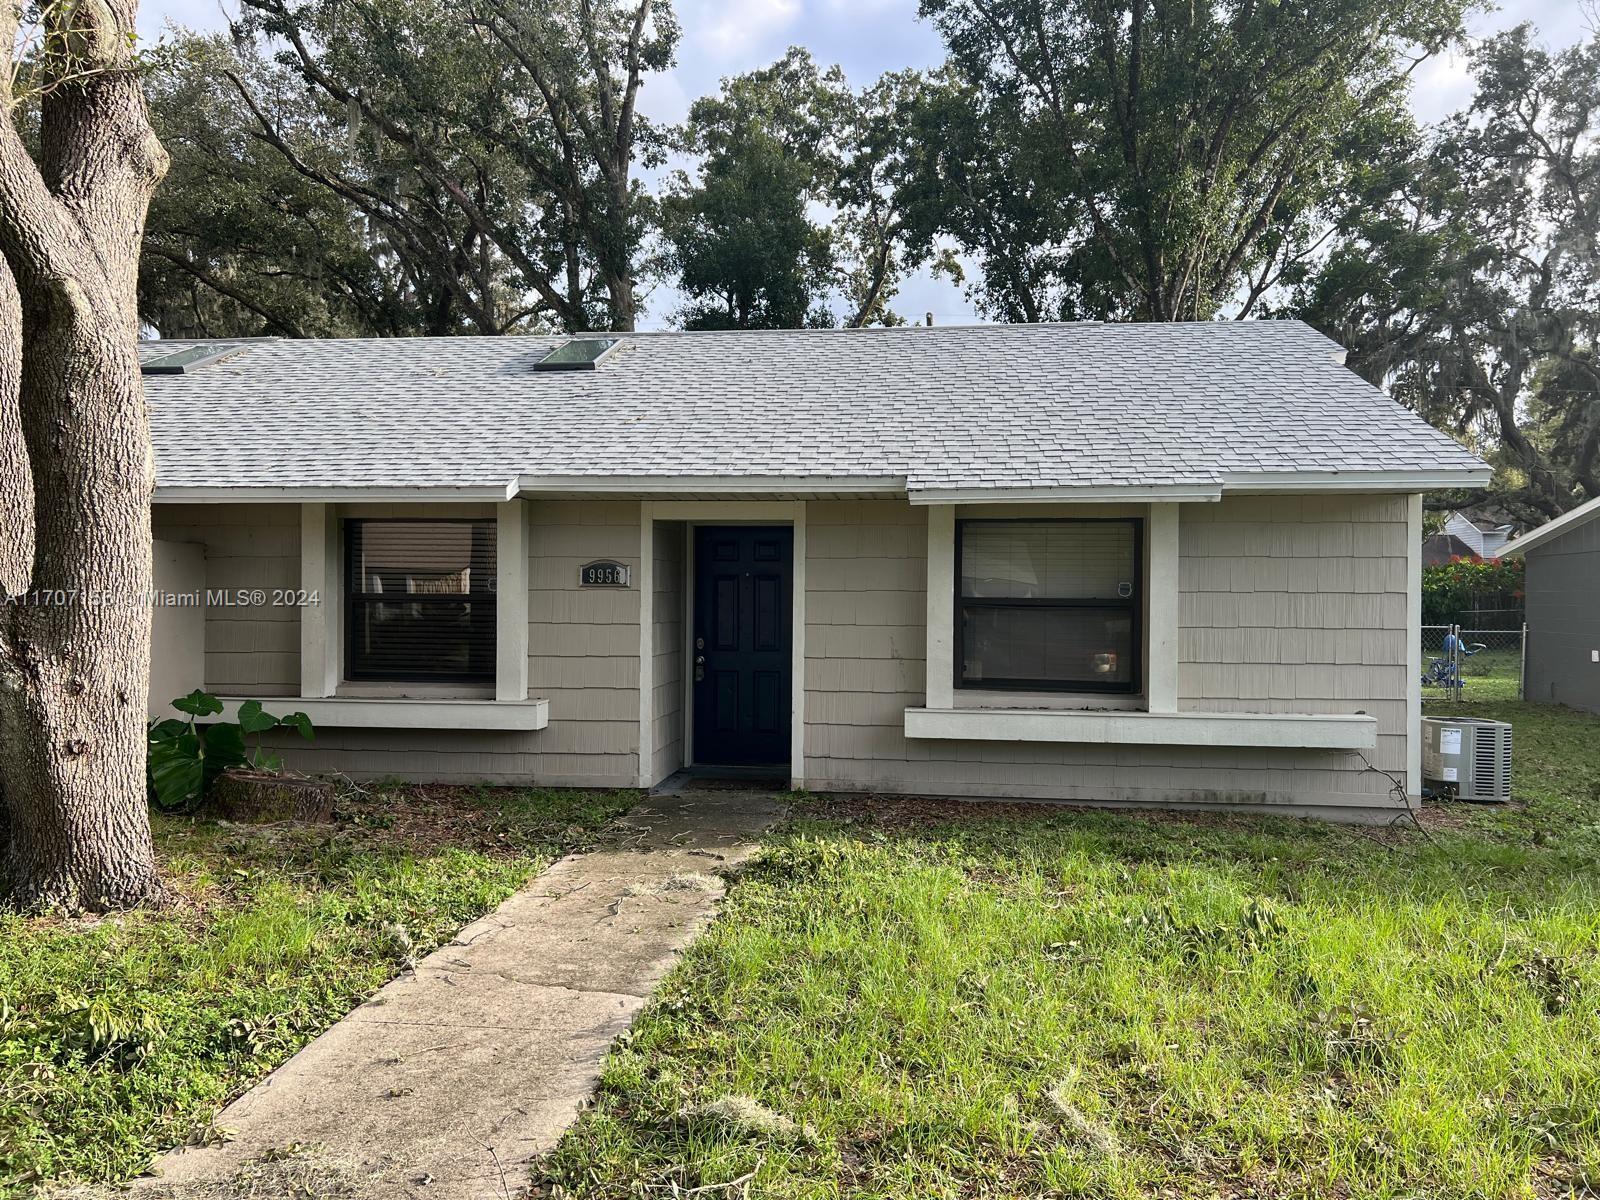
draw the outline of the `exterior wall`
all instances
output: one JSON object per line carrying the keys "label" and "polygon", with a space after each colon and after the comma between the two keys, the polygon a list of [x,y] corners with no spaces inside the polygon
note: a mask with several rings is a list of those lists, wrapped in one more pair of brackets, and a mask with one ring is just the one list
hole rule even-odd
{"label": "exterior wall", "polygon": [[[1282,811],[1351,817],[1392,814],[1391,784],[1350,752],[906,739],[903,712],[926,701],[928,510],[899,500],[813,501],[805,507],[804,609],[804,786],[812,789],[1056,799],[1087,803],[1275,807]],[[1368,713],[1380,721],[1374,765],[1403,778],[1408,766],[1407,713],[1415,680],[1408,666],[1408,576],[1412,521],[1407,497],[1274,497],[1183,505],[1179,522],[1178,710],[1278,713]],[[685,525],[661,521],[650,544],[653,621],[641,632],[639,589],[579,589],[578,567],[595,558],[617,559],[642,579],[640,504],[622,501],[538,501],[529,505],[529,694],[550,699],[549,727],[529,734],[322,729],[312,745],[287,744],[292,764],[304,770],[436,781],[634,787],[644,764],[659,779],[682,761],[685,730]],[[294,505],[157,508],[161,537],[204,544],[208,587],[298,587],[299,511]],[[288,697],[299,690],[298,623],[295,609],[221,609],[206,614],[206,683],[212,690]],[[646,737],[640,737],[640,651],[650,655],[654,677]]]}
{"label": "exterior wall", "polygon": [[1591,519],[1526,553],[1527,697],[1600,713],[1600,665],[1592,657],[1600,648],[1600,538],[1600,519]]}
{"label": "exterior wall", "polygon": [[678,769],[684,762],[685,713],[686,581],[686,525],[681,522],[656,522],[653,530],[653,613],[651,643],[653,658],[652,757],[648,774],[651,781],[659,781]]}
{"label": "exterior wall", "polygon": [[[158,595],[178,602],[157,604],[152,611],[152,644],[162,651],[152,655],[147,711],[153,717],[169,715],[168,702],[204,685],[205,674],[205,547],[192,543],[156,541],[153,548],[154,587]],[[191,606],[187,599],[197,596],[200,600]]]}
{"label": "exterior wall", "polygon": [[[1367,772],[1358,754],[1326,751],[914,740],[903,735],[903,709],[923,703],[925,539],[924,513],[901,502],[812,503],[807,568],[806,786],[810,788],[1206,807],[1274,805],[1295,812],[1349,817],[1394,810],[1389,781]],[[1403,779],[1406,771],[1407,639],[1407,503],[1405,497],[1329,497],[1244,498],[1183,506],[1180,521],[1180,711],[1369,713],[1380,720],[1380,744],[1372,762]]]}
{"label": "exterior wall", "polygon": [[637,581],[640,569],[640,505],[636,500],[615,501],[541,501],[531,504],[529,694],[550,699],[550,727],[529,736],[539,749],[533,772],[541,783],[615,787],[633,787],[638,776],[640,606],[638,589],[583,589],[578,586],[579,567],[600,557],[628,564]]}
{"label": "exterior wall", "polygon": [[[1407,690],[1418,685],[1407,669],[1407,567],[1410,544],[1406,496],[1253,496],[1184,507],[1180,524],[1179,711],[1294,713],[1366,713],[1380,722],[1372,765],[1403,778],[1407,768]],[[1278,781],[1298,793],[1319,796],[1319,803],[1388,806],[1391,783],[1348,752],[1276,752],[1295,755],[1294,779]],[[1224,788],[1258,783],[1231,772],[1216,783]],[[1275,761],[1268,772],[1286,769]]]}
{"label": "exterior wall", "polygon": [[162,541],[200,544],[205,551],[204,587],[209,591],[247,592],[258,589],[267,593],[269,604],[208,604],[205,609],[205,685],[209,690],[247,696],[290,696],[298,694],[300,683],[300,621],[297,607],[270,604],[271,592],[300,588],[300,507],[286,505],[157,505],[152,509],[155,537]]}
{"label": "exterior wall", "polygon": [[[433,782],[488,782],[556,786],[632,787],[638,777],[638,591],[578,588],[578,567],[596,558],[611,558],[639,568],[639,504],[634,501],[599,502],[539,502],[530,504],[529,593],[529,695],[550,699],[551,719],[547,729],[524,733],[320,728],[312,744],[292,737],[278,741],[292,767],[312,773],[341,772],[356,778],[397,778]],[[204,544],[208,587],[298,588],[300,583],[299,506],[218,505],[214,506],[155,506],[156,526],[162,539]],[[295,609],[239,610],[211,607],[206,620],[206,688],[224,694],[292,697],[299,694],[299,620]],[[423,515],[421,507],[364,506],[360,515]]]}
{"label": "exterior wall", "polygon": [[805,787],[817,790],[914,790],[931,786],[929,753],[944,747],[907,740],[903,734],[904,709],[925,702],[927,510],[896,501],[839,501],[808,504],[805,582]]}

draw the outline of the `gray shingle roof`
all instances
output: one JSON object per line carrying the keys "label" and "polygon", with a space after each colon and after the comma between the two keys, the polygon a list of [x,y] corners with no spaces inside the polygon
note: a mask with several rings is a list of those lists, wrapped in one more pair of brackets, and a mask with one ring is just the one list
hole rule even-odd
{"label": "gray shingle roof", "polygon": [[[738,333],[633,334],[594,371],[535,371],[532,364],[565,339],[554,337],[248,341],[238,353],[185,374],[145,377],[162,488],[498,487],[518,477],[897,477],[911,490],[1211,486],[1266,474],[1320,472],[1459,474],[1465,484],[1485,472],[1478,459],[1338,363],[1336,345],[1298,321],[1180,324],[1075,324]],[[163,341],[141,347],[147,358],[185,345]]]}

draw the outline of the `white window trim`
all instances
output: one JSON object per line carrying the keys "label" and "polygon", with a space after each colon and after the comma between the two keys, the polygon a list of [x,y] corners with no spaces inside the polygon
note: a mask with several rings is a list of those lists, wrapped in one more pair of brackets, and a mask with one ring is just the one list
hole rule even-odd
{"label": "white window trim", "polygon": [[[1177,713],[1178,682],[1179,505],[1168,501],[1142,506],[1146,552],[1144,680],[1139,708],[1155,713]],[[957,690],[954,683],[955,570],[955,522],[968,514],[955,505],[931,505],[928,511],[926,622],[926,708],[935,710],[957,708]],[[1009,695],[1009,704],[984,689],[960,689],[961,708],[1017,709],[1121,706],[1127,699],[1120,695],[1015,692]],[[1015,519],[1027,519],[1040,514],[1019,514]]]}
{"label": "white window trim", "polygon": [[[515,702],[486,699],[383,698],[342,696],[321,698],[256,696],[268,712],[280,716],[297,711],[306,713],[315,727],[500,731],[532,731],[546,728],[549,721],[549,701],[544,699],[526,699]],[[238,705],[251,697],[223,696],[223,719],[236,720]]]}
{"label": "white window trim", "polygon": [[1419,492],[1407,496],[1407,632],[1406,753],[1406,789],[1414,806],[1420,806],[1422,789],[1422,697],[1421,692],[1422,656],[1421,645],[1423,565],[1422,558],[1424,496]]}
{"label": "white window trim", "polygon": [[[548,702],[529,700],[528,650],[529,630],[528,596],[530,539],[528,507],[521,499],[496,502],[496,676],[493,698],[417,697],[429,684],[406,684],[409,696],[392,698],[349,694],[344,679],[344,572],[341,518],[366,515],[362,507],[317,502],[301,504],[301,588],[318,596],[319,603],[300,608],[301,695],[274,698],[267,706],[292,704],[312,717],[315,724],[409,728],[539,729],[548,723]],[[322,719],[311,711],[311,703],[328,700]],[[434,508],[416,514],[418,519],[449,515]],[[403,510],[384,509],[383,515],[410,515]],[[510,706],[504,715],[496,717],[495,705]],[[394,714],[388,722],[373,715],[385,712]],[[364,684],[348,686],[370,691]]]}
{"label": "white window trim", "polygon": [[908,708],[904,715],[905,736],[915,739],[1287,748],[1374,749],[1378,722],[1373,717],[1358,715],[1312,715],[1228,714],[1204,712],[1171,713]]}
{"label": "white window trim", "polygon": [[654,522],[683,522],[686,528],[685,561],[683,578],[685,629],[684,652],[684,740],[681,766],[693,766],[693,594],[694,590],[693,529],[696,525],[746,524],[793,526],[791,704],[791,787],[802,788],[805,776],[805,682],[806,500],[794,501],[640,501],[640,568],[637,581],[640,592],[639,667],[638,787],[648,789],[661,782],[653,770],[654,708],[653,598],[654,594]]}

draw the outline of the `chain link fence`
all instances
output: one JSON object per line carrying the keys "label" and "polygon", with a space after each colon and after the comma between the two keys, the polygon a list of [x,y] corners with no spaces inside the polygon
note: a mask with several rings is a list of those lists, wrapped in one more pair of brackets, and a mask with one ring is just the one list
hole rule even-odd
{"label": "chain link fence", "polygon": [[1522,698],[1527,634],[1525,625],[1512,629],[1470,629],[1455,625],[1422,626],[1423,698],[1453,700],[1517,700]]}

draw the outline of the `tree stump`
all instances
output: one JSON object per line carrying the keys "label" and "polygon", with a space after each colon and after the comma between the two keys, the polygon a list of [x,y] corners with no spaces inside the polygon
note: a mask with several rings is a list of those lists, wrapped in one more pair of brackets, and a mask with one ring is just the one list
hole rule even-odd
{"label": "tree stump", "polygon": [[247,823],[267,823],[283,821],[326,822],[333,820],[334,785],[329,782],[246,769],[234,769],[223,772],[212,784],[209,795],[211,806],[220,818]]}

